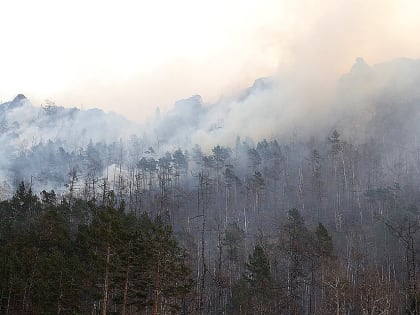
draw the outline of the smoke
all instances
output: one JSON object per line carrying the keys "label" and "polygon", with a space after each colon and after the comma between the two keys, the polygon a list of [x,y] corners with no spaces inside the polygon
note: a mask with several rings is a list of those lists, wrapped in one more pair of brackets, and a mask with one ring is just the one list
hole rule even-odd
{"label": "smoke", "polygon": [[112,113],[106,114],[101,110],[95,109],[84,111],[74,108],[68,109],[52,104],[48,104],[41,107],[32,106],[31,102],[24,96],[20,94],[12,101],[0,105],[0,143],[5,150],[1,156],[0,165],[1,170],[4,170],[12,157],[29,151],[39,144],[44,144],[50,141],[57,143],[64,149],[70,152],[75,152],[81,148],[85,147],[91,140],[93,143],[102,142],[110,143],[124,139],[128,139],[129,135],[133,134],[138,132],[137,125],[133,124],[122,117]]}
{"label": "smoke", "polygon": [[[418,57],[420,53],[420,39],[415,32],[419,29],[420,4],[413,0],[385,1],[306,0],[290,2],[272,1],[267,0],[258,5],[252,2],[233,2],[226,5],[221,2],[206,3],[204,9],[190,1],[183,1],[177,6],[171,6],[172,14],[159,14],[161,5],[141,8],[142,22],[156,29],[152,32],[145,32],[144,26],[134,18],[139,11],[134,3],[128,2],[117,10],[104,3],[103,14],[96,17],[98,23],[92,23],[94,5],[87,7],[75,29],[66,24],[62,8],[50,13],[54,21],[64,20],[56,25],[58,32],[62,27],[67,35],[74,35],[83,30],[80,43],[56,36],[65,49],[55,46],[32,55],[28,53],[22,64],[14,68],[12,61],[4,69],[13,73],[8,80],[37,88],[28,95],[34,104],[47,97],[62,105],[97,107],[122,113],[132,121],[143,122],[142,129],[137,128],[135,133],[148,135],[152,142],[166,143],[168,147],[186,146],[197,143],[208,149],[217,144],[233,145],[238,137],[254,139],[288,137],[294,132],[306,136],[325,133],[333,126],[358,115],[365,126],[375,111],[370,90],[383,91],[384,82],[398,70],[385,72],[370,79],[363,76],[336,88],[341,76],[348,72],[356,57],[362,57],[371,65],[401,57]],[[49,94],[42,96],[42,82],[48,83],[60,82]],[[40,19],[40,24],[33,23],[33,30],[52,30],[47,20]],[[21,57],[23,44],[9,33],[8,37]],[[173,106],[174,101],[194,94],[202,96]],[[48,62],[39,62],[42,57],[53,59],[54,72],[48,72]],[[72,126],[64,123],[56,137],[63,137]],[[102,137],[94,135],[94,139],[105,139],[104,128],[95,125],[89,132],[101,129]],[[26,139],[31,139],[31,135],[41,133],[28,125]],[[104,23],[125,16],[124,21],[116,26]],[[157,105],[161,108],[162,114],[159,120],[152,119]],[[247,90],[243,92],[257,77],[268,77]],[[31,32],[20,25],[17,34],[27,36]],[[91,115],[79,119],[86,127],[90,124]],[[93,36],[99,40],[99,51],[90,40]],[[79,2],[69,9],[77,16]],[[24,21],[30,22],[33,16],[25,14]],[[76,53],[70,48],[82,44]],[[68,53],[75,56],[64,62]],[[39,115],[28,110],[27,116]],[[181,9],[190,8],[186,16]],[[82,47],[90,48],[84,55]],[[164,59],[152,59],[154,54]],[[10,89],[9,84],[4,84],[3,89]],[[76,134],[73,138],[77,141],[80,135]],[[10,16],[4,21],[13,22]],[[45,37],[42,43],[49,43]],[[342,90],[353,91],[346,94]],[[43,66],[45,75],[41,76]]]}
{"label": "smoke", "polygon": [[[52,99],[58,104],[69,107],[82,105],[86,108],[99,107],[103,109],[116,111],[138,122],[144,121],[152,116],[157,105],[167,112],[175,100],[199,93],[207,103],[215,103],[221,97],[229,96],[249,86],[258,77],[277,76],[289,78],[311,98],[314,93],[328,95],[326,91],[349,67],[358,55],[373,64],[401,57],[417,58],[420,54],[420,39],[415,32],[419,29],[420,4],[413,0],[369,1],[321,0],[279,1],[275,0],[253,1],[213,1],[209,2],[181,1],[176,3],[161,1],[154,3],[123,1],[120,6],[94,1],[88,5],[81,1],[74,1],[71,5],[59,6],[44,0],[33,4],[29,1],[21,1],[16,4],[1,4],[2,18],[0,28],[9,32],[2,32],[4,43],[10,48],[4,50],[0,63],[2,70],[0,100],[7,100],[22,92],[38,105],[45,99]],[[17,21],[15,12],[20,12]]]}
{"label": "smoke", "polygon": [[144,127],[143,131],[153,130],[153,135],[149,134],[149,139],[158,138],[160,147],[172,150],[180,147],[187,148],[198,143],[206,152],[218,144],[234,146],[238,138],[248,138],[257,141],[264,139],[277,139],[287,144],[293,136],[303,141],[312,138],[325,139],[333,129],[337,129],[347,139],[355,144],[364,143],[371,137],[383,137],[389,135],[387,129],[392,128],[398,136],[420,131],[416,123],[420,110],[417,105],[420,101],[420,94],[416,87],[420,81],[420,61],[406,58],[397,59],[389,62],[370,65],[361,58],[357,58],[348,72],[331,84],[327,84],[322,80],[317,81],[299,80],[300,74],[290,76],[284,75],[256,80],[253,86],[233,96],[223,98],[214,104],[206,104],[201,97],[197,96],[177,102],[171,110],[160,115],[159,118]]}
{"label": "smoke", "polygon": [[[409,81],[414,84],[419,81],[412,75],[405,76],[412,67],[411,73],[418,71],[417,63],[403,62],[392,63],[388,66],[375,66],[373,78],[367,78],[362,75],[350,82],[340,83],[338,89],[351,91],[360,96],[356,101],[354,94],[337,93],[337,83],[342,75],[348,72],[356,57],[361,56],[371,64],[376,64],[406,56],[420,57],[420,40],[416,33],[420,23],[415,12],[420,13],[420,6],[414,1],[304,1],[290,9],[296,15],[292,28],[272,35],[277,37],[280,43],[277,47],[280,58],[278,72],[274,75],[269,89],[252,91],[250,96],[243,101],[226,104],[227,108],[223,114],[224,122],[223,130],[213,135],[203,133],[204,128],[196,134],[196,141],[213,144],[224,140],[231,143],[237,135],[247,136],[257,139],[277,137],[297,132],[304,136],[325,133],[336,124],[343,122],[341,128],[349,131],[353,129],[348,117],[358,117],[366,125],[369,118],[368,112],[375,112],[373,103],[379,101],[373,95],[394,91],[400,97],[410,98],[415,90],[396,91],[396,87],[405,85]],[[353,137],[358,138],[362,137],[353,130]],[[353,69],[353,75],[360,69]],[[397,86],[390,83],[399,81]],[[367,66],[365,75],[369,73]]]}
{"label": "smoke", "polygon": [[155,117],[140,125],[132,123],[115,114],[107,114],[97,109],[86,110],[68,109],[49,104],[43,107],[35,107],[22,95],[17,96],[13,101],[0,105],[0,143],[4,150],[0,158],[0,179],[9,179],[12,184],[35,173],[35,181],[41,185],[60,188],[70,167],[83,165],[91,158],[94,163],[106,167],[107,174],[115,173],[115,161],[129,161],[129,165],[135,165],[143,155],[158,158],[178,149],[192,151],[197,143],[207,154],[217,145],[234,147],[238,140],[245,141],[252,146],[258,141],[277,139],[281,145],[291,144],[291,140],[305,143],[312,138],[320,142],[328,137],[333,129],[337,129],[345,140],[354,145],[369,143],[370,139],[380,139],[389,156],[401,154],[401,150],[418,147],[416,135],[420,133],[420,93],[417,88],[420,81],[420,60],[402,59],[369,66],[363,59],[358,58],[349,72],[337,81],[330,95],[308,88],[307,81],[291,80],[287,75],[259,79],[249,88],[213,103],[207,103],[198,95],[178,101],[166,112],[156,111]]}

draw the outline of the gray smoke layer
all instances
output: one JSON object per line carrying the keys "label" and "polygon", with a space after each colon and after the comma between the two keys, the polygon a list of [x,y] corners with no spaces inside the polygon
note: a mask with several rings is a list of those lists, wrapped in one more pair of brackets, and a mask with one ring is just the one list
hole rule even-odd
{"label": "gray smoke layer", "polygon": [[[22,179],[28,180],[35,172],[40,186],[49,187],[63,186],[67,172],[84,161],[92,161],[99,164],[88,166],[96,170],[105,167],[108,176],[118,168],[118,162],[123,160],[134,166],[143,155],[157,158],[178,149],[192,152],[198,143],[204,153],[208,153],[217,145],[233,147],[239,142],[245,142],[251,147],[258,141],[275,139],[284,144],[294,141],[306,142],[315,139],[325,139],[331,135],[332,130],[338,130],[344,140],[354,144],[368,143],[370,139],[381,139],[390,156],[402,149],[417,147],[420,116],[420,60],[400,59],[370,66],[361,58],[357,58],[351,70],[332,84],[296,74],[257,79],[252,86],[239,94],[224,98],[213,104],[208,104],[198,95],[176,102],[171,110],[162,113],[157,109],[154,119],[140,125],[129,121],[121,116],[96,109],[84,111],[74,108],[65,108],[50,104],[35,108],[25,96],[19,95],[12,101],[0,105],[0,144],[3,149],[0,159],[0,176],[3,181],[13,184]],[[63,165],[56,159],[61,157],[69,165]],[[48,162],[57,166],[55,171],[48,166]],[[83,172],[89,175],[89,168]],[[398,143],[398,148],[390,144]]]}
{"label": "gray smoke layer", "polygon": [[347,138],[358,143],[365,141],[368,137],[384,131],[374,129],[380,119],[393,120],[386,122],[395,128],[397,121],[404,122],[405,129],[417,130],[419,91],[416,87],[420,81],[420,64],[419,60],[399,59],[385,63],[370,66],[361,58],[357,58],[349,73],[345,74],[332,85],[312,81],[298,80],[299,76],[266,78],[255,81],[254,85],[239,95],[221,101],[215,104],[205,104],[199,95],[177,102],[169,112],[157,116],[144,131],[153,130],[161,145],[165,145],[169,148],[188,147],[197,143],[206,151],[218,144],[233,145],[238,137],[257,140],[274,138],[286,140],[296,135],[305,139],[312,137],[325,136],[333,129],[338,129]]}

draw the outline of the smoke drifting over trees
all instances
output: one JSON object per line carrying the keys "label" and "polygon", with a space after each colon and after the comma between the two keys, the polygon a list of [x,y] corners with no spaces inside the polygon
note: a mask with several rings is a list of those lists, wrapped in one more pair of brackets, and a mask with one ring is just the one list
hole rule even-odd
{"label": "smoke drifting over trees", "polygon": [[[141,310],[166,315],[172,306],[179,312],[194,314],[417,314],[419,310],[418,254],[420,165],[420,146],[418,142],[420,114],[420,64],[418,60],[400,59],[372,66],[359,57],[350,72],[339,78],[334,88],[319,89],[285,77],[259,79],[247,91],[212,104],[205,104],[199,95],[177,102],[170,111],[162,113],[158,110],[154,119],[142,125],[131,123],[121,117],[95,110],[66,109],[50,104],[37,109],[22,95],[0,106],[3,181],[2,192],[2,214],[8,209],[24,217],[21,221],[24,231],[30,231],[47,219],[49,194],[44,191],[40,200],[32,193],[54,189],[63,201],[55,200],[50,210],[61,212],[59,204],[67,211],[64,219],[71,241],[86,229],[90,234],[101,233],[96,246],[87,239],[84,253],[73,253],[78,258],[95,253],[101,272],[88,284],[78,283],[79,296],[85,308],[106,313],[107,309],[132,315]],[[129,250],[138,235],[121,232],[132,228],[155,240],[152,231],[164,235],[171,246],[160,249],[157,243],[149,248],[156,257],[174,248],[181,260],[179,272],[187,281],[175,296],[160,286],[169,273],[151,264],[152,276],[139,268],[139,277],[150,277],[136,285],[147,293],[143,297],[120,278],[131,267]],[[1,309],[14,310],[39,306],[36,294],[28,292],[25,282],[14,282],[9,264],[4,264]],[[1,236],[12,245],[18,240],[4,232],[13,229],[17,216],[6,217]],[[39,278],[30,278],[30,285],[43,286],[40,264],[27,267]],[[188,258],[181,255],[177,244],[170,241],[172,230],[164,230],[170,224],[178,241],[188,254]],[[134,229],[127,221],[126,214],[141,221]],[[33,256],[42,258],[40,248],[33,245]],[[25,257],[17,257],[5,250],[2,256],[19,258],[26,263]],[[86,218],[73,211],[84,208]],[[91,295],[80,294],[87,287]],[[62,301],[57,296],[51,296],[52,301]],[[110,225],[108,231],[99,221]],[[182,264],[188,259],[188,268]]]}

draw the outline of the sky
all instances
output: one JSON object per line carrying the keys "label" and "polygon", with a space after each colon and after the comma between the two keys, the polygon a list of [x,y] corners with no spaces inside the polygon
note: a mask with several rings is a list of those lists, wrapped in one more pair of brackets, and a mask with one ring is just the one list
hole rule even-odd
{"label": "sky", "polygon": [[152,116],[157,106],[165,112],[177,100],[199,93],[208,104],[251,85],[259,77],[282,75],[289,76],[296,80],[323,83],[334,80],[350,69],[356,57],[363,57],[370,65],[401,57],[420,58],[420,2],[416,0],[252,0],[157,0],[151,1],[135,0],[61,0],[1,0],[0,8],[0,102],[10,100],[19,93],[23,93],[37,106],[49,100],[66,107],[98,108],[119,113],[137,122]]}

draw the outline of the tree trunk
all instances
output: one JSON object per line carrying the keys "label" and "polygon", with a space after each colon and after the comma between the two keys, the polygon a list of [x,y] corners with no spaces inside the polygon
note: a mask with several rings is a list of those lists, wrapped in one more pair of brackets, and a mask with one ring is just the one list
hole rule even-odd
{"label": "tree trunk", "polygon": [[158,261],[157,266],[157,272],[155,276],[155,287],[154,291],[155,295],[153,307],[153,315],[158,315],[159,303],[159,298],[160,280],[160,264]]}
{"label": "tree trunk", "polygon": [[110,293],[108,292],[109,286],[109,269],[111,249],[109,244],[107,247],[106,260],[105,276],[104,283],[104,292],[103,303],[102,314],[105,315],[107,314],[108,294]]}
{"label": "tree trunk", "polygon": [[128,256],[127,261],[125,276],[125,280],[123,298],[122,315],[125,315],[126,313],[127,304],[128,298],[128,294],[129,278],[129,274],[130,260]]}
{"label": "tree trunk", "polygon": [[57,303],[57,315],[60,315],[61,313],[62,308],[61,301],[63,296],[62,285],[62,277],[63,273],[61,270],[60,274],[59,287],[59,297]]}

